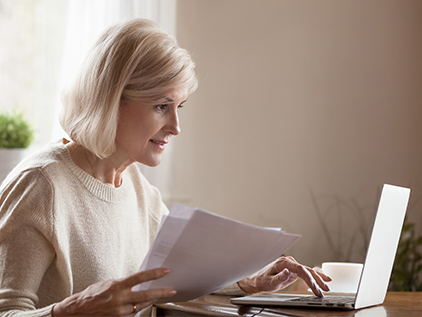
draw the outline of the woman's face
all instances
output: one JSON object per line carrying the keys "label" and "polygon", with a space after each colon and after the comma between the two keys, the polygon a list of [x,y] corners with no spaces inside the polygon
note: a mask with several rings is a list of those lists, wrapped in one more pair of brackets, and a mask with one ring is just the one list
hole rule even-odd
{"label": "woman's face", "polygon": [[188,96],[187,90],[171,90],[156,98],[154,102],[149,103],[137,101],[123,101],[120,106],[118,124],[116,138],[116,147],[119,154],[127,156],[130,161],[139,162],[148,166],[156,166],[160,164],[162,158],[162,154],[171,137],[180,133],[178,110],[186,100]]}

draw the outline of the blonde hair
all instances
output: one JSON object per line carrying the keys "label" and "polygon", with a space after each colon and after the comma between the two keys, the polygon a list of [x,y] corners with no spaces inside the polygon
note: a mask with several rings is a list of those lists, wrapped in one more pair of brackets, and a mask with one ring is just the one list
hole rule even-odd
{"label": "blonde hair", "polygon": [[186,50],[179,47],[175,38],[164,31],[154,22],[144,19],[134,19],[111,27],[106,30],[92,48],[76,78],[68,90],[63,93],[62,98],[64,107],[60,116],[60,123],[72,140],[86,148],[100,158],[105,158],[111,155],[115,150],[115,140],[120,102],[126,100],[150,101],[169,89],[187,89],[189,94],[197,88],[197,79],[194,71],[195,65],[190,55]]}

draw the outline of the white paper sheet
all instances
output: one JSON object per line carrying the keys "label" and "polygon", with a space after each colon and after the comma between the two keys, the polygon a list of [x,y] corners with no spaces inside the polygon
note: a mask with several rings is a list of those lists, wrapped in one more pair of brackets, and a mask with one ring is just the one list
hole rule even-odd
{"label": "white paper sheet", "polygon": [[295,242],[299,239],[300,235],[287,233],[283,231],[249,225],[205,211],[175,204],[168,215],[162,222],[156,238],[139,270],[142,271],[160,267],[168,268],[172,271],[163,278],[134,286],[134,290],[144,290],[170,287],[178,291],[174,297],[159,300],[159,302],[177,302],[195,299],[227,286],[244,278],[255,272],[280,256]]}

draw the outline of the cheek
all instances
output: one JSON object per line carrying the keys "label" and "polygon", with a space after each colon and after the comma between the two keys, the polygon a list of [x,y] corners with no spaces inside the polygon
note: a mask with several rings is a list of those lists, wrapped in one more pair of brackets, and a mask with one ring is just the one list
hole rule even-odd
{"label": "cheek", "polygon": [[118,121],[117,132],[119,134],[126,137],[130,137],[132,135],[139,135],[139,132],[142,131],[142,124],[136,118],[138,117],[134,114],[132,114],[128,111],[122,111]]}
{"label": "cheek", "polygon": [[148,141],[153,138],[156,133],[160,130],[159,120],[155,117],[149,113],[146,113],[143,109],[138,106],[133,109],[130,107],[120,109],[119,116],[117,131],[117,137],[122,141],[126,141],[126,142],[130,140],[137,143],[147,144]]}

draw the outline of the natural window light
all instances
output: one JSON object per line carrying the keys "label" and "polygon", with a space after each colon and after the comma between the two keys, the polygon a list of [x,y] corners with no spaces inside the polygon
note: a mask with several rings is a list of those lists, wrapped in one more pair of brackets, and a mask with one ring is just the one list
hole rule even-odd
{"label": "natural window light", "polygon": [[[102,31],[111,25],[123,20],[138,17],[147,18],[157,22],[169,33],[175,34],[176,0],[8,0],[0,0],[0,94],[1,98],[0,111],[18,111],[24,113],[24,117],[30,120],[35,130],[35,139],[28,151],[33,151],[49,142],[66,136],[58,122],[58,115],[61,105],[60,94],[72,78],[87,52]],[[145,166],[140,166],[147,178],[161,190],[164,199],[171,199],[171,191],[172,159],[168,159],[157,168],[152,169]],[[171,156],[171,147],[166,155]]]}
{"label": "natural window light", "polygon": [[33,146],[37,146],[50,140],[54,119],[62,52],[66,22],[66,7],[67,1],[45,0],[0,0],[0,80],[1,110],[13,110],[22,111],[25,117],[31,121],[35,129],[36,137]]}

